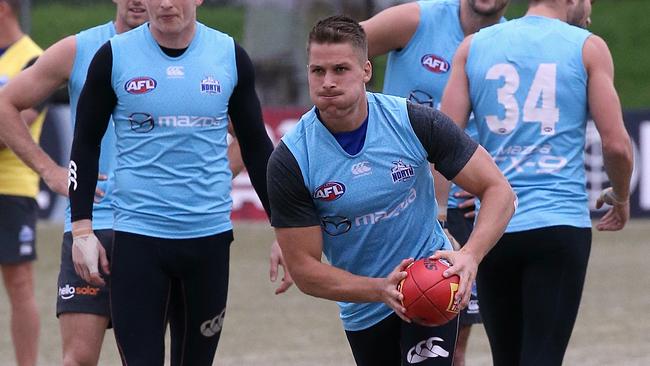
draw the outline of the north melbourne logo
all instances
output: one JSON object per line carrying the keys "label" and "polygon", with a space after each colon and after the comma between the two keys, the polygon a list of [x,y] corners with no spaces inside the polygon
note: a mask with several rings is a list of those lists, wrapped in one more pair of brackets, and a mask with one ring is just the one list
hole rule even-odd
{"label": "north melbourne logo", "polygon": [[401,159],[392,163],[395,165],[391,169],[391,175],[393,183],[405,181],[414,176],[414,170],[410,164],[405,164]]}
{"label": "north melbourne logo", "polygon": [[210,94],[217,94],[221,93],[221,87],[219,81],[210,76],[207,77],[201,81],[200,87],[201,89],[201,93]]}
{"label": "north melbourne logo", "polygon": [[30,227],[26,225],[22,225],[21,229],[19,233],[19,240],[21,243],[32,242],[33,242],[35,238],[34,231]]}
{"label": "north melbourne logo", "polygon": [[420,342],[409,350],[407,354],[407,362],[410,364],[414,364],[422,362],[430,358],[442,357],[445,358],[449,357],[449,352],[440,346],[433,342],[444,342],[443,338],[435,337],[431,337],[428,339]]}

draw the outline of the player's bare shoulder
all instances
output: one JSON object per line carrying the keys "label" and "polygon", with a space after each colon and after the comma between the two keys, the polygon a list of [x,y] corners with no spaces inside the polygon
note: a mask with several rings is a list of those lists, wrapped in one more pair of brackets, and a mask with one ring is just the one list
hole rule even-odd
{"label": "player's bare shoulder", "polygon": [[72,35],[58,41],[45,50],[34,65],[40,77],[48,78],[53,82],[57,82],[61,84],[67,81],[72,71],[73,66],[76,53],[76,36]]}
{"label": "player's bare shoulder", "polygon": [[601,70],[613,74],[613,59],[608,46],[604,39],[594,34],[591,34],[584,43],[582,51],[583,62],[588,75],[592,72]]}
{"label": "player's bare shoulder", "polygon": [[[76,46],[76,41],[74,36],[70,36],[57,42],[44,51],[38,58],[35,63],[18,74],[7,84],[2,88],[1,97],[21,110],[33,107],[42,102],[58,89],[66,84],[70,76],[75,56]],[[37,89],[33,85],[38,85]]]}
{"label": "player's bare shoulder", "polygon": [[455,62],[457,58],[459,63],[460,62],[465,63],[469,54],[471,43],[473,39],[473,34],[471,34],[464,38],[464,39],[458,47],[454,57],[454,62]]}
{"label": "player's bare shoulder", "polygon": [[416,31],[420,21],[420,7],[417,1],[399,5],[386,9],[369,19],[360,23],[364,29],[368,38],[369,56],[371,57],[406,47],[413,35]]}

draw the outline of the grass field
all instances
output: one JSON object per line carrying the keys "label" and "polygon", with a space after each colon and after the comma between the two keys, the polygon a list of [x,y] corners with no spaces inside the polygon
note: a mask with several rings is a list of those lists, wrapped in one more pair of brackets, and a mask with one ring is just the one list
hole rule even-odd
{"label": "grass field", "polygon": [[[306,296],[294,288],[281,297],[273,294],[274,287],[268,280],[268,249],[272,236],[270,228],[259,224],[237,224],[235,231],[236,240],[232,247],[230,295],[227,316],[215,365],[245,366],[250,365],[354,365],[339,319],[335,303]],[[565,365],[650,365],[650,295],[647,284],[650,275],[648,237],[650,233],[650,222],[636,220],[620,233],[594,233],[591,261],[580,313],[565,361]],[[54,315],[54,306],[57,293],[56,281],[60,254],[60,225],[41,224],[38,231],[37,296],[42,318],[39,365],[60,365],[60,340],[57,321]],[[3,288],[0,295],[4,300],[0,304],[0,365],[14,365],[9,329],[9,309]],[[479,326],[473,329],[468,354],[468,365],[475,366],[492,364],[483,328]],[[112,332],[108,331],[101,359],[101,365],[119,365]]]}

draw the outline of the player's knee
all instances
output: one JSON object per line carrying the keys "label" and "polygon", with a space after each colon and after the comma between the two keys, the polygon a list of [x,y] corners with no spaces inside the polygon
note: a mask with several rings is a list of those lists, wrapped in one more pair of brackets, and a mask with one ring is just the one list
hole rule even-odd
{"label": "player's knee", "polygon": [[64,352],[63,359],[63,366],[97,366],[99,356],[98,353],[93,350],[83,349],[79,348],[77,349],[71,350]]}
{"label": "player's knee", "polygon": [[23,306],[27,305],[34,300],[33,275],[31,271],[31,267],[23,266],[13,268],[9,271],[4,270],[4,281],[7,293],[8,293],[12,306]]}

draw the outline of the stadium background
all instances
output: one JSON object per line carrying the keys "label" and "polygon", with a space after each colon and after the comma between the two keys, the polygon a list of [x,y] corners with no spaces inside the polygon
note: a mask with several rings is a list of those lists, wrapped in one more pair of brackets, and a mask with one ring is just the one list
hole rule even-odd
{"label": "stadium background", "polygon": [[[646,314],[650,301],[646,283],[650,270],[644,261],[650,252],[647,246],[650,227],[644,217],[650,216],[650,75],[645,71],[650,62],[650,23],[645,19],[650,10],[650,2],[643,0],[598,0],[594,7],[592,31],[608,41],[616,66],[616,84],[624,107],[626,124],[635,142],[636,167],[633,182],[632,208],[635,218],[622,233],[595,233],[592,257],[581,311],[566,359],[566,365],[650,365],[650,319]],[[223,336],[215,365],[352,365],[352,358],[337,318],[337,307],[332,303],[303,295],[295,288],[286,295],[276,297],[268,280],[267,252],[272,236],[247,177],[244,173],[235,180],[233,193],[236,242],[233,246],[229,308]],[[270,136],[275,143],[309,105],[304,76],[304,38],[313,19],[331,13],[345,11],[364,19],[396,1],[384,0],[347,1],[289,0],[241,0],[237,1],[207,1],[199,10],[199,20],[232,35],[251,53],[258,75],[258,87]],[[63,200],[44,190],[39,197],[43,220],[39,227],[37,274],[37,296],[42,316],[40,365],[59,365],[60,343],[57,322],[53,315],[58,267]],[[33,0],[24,21],[35,41],[45,48],[64,36],[113,19],[115,6],[108,1],[61,1]],[[69,126],[67,105],[57,105],[52,108],[43,133],[42,144],[63,162],[67,159],[71,132]],[[591,199],[607,183],[602,168],[599,143],[592,124],[588,131],[586,159]],[[489,351],[483,329],[477,326],[472,336],[468,357],[469,365],[490,365]],[[0,316],[0,328],[6,332],[0,339],[0,365],[13,364],[8,318]],[[119,364],[113,339],[108,335],[101,364]],[[370,89],[381,90],[385,57],[374,60],[375,67]],[[525,12],[525,1],[514,1],[506,15],[510,18],[520,16]],[[8,315],[8,304],[4,300],[0,305],[0,313]]]}

